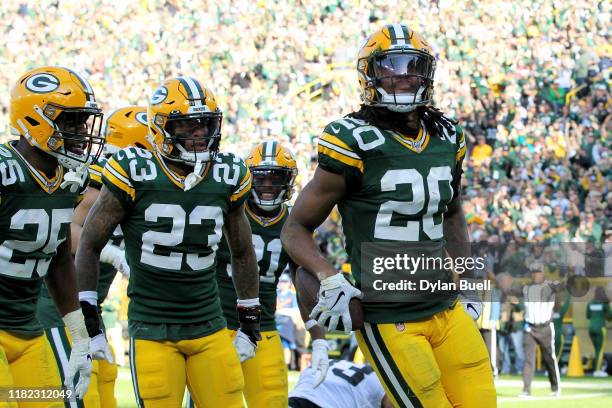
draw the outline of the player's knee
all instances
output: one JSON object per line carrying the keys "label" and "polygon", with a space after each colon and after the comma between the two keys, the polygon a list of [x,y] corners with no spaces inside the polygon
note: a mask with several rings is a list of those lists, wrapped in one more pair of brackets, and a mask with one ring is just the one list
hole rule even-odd
{"label": "player's knee", "polygon": [[142,399],[158,399],[170,397],[169,379],[166,374],[168,370],[160,363],[149,363],[145,364],[137,364],[137,373],[138,391]]}

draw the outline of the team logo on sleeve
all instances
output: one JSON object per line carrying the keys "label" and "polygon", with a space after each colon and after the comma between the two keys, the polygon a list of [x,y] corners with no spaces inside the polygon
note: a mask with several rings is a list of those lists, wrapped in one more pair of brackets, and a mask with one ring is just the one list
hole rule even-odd
{"label": "team logo on sleeve", "polygon": [[151,104],[155,105],[160,103],[164,101],[167,98],[168,94],[168,90],[166,87],[162,86],[157,89],[153,94],[150,100]]}
{"label": "team logo on sleeve", "polygon": [[59,79],[55,76],[51,74],[47,73],[39,73],[28,78],[25,84],[26,88],[31,91],[37,93],[47,93],[51,92],[55,90],[59,87],[60,83]]}
{"label": "team logo on sleeve", "polygon": [[136,121],[145,126],[148,126],[147,117],[147,116],[146,112],[138,112],[135,116]]}

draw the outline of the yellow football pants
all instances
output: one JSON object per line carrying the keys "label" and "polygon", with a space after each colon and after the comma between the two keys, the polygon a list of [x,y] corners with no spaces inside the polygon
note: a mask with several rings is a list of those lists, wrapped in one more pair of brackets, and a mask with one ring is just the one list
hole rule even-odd
{"label": "yellow football pants", "polygon": [[[71,351],[71,338],[67,328],[63,327],[55,328],[45,329],[45,333],[53,354],[61,378],[61,382],[63,383],[67,372],[69,359]],[[102,405],[99,392],[99,360],[92,360],[92,372],[89,387],[83,399],[84,400],[76,400],[66,405],[72,408],[94,408],[107,407],[106,405]]]}
{"label": "yellow football pants", "polygon": [[[258,342],[257,350],[254,358],[248,360],[241,364],[245,383],[244,395],[249,408],[283,408],[287,407],[288,401],[288,374],[287,367],[284,360],[284,356],[280,337],[277,330],[261,332],[262,340]],[[237,332],[235,331],[230,331],[230,335],[233,340]]]}
{"label": "yellow football pants", "polygon": [[374,368],[388,395],[396,407],[417,407],[434,408],[457,407],[469,408],[476,407],[483,408],[496,407],[496,393],[493,381],[493,376],[486,347],[474,322],[458,301],[453,307],[434,315],[428,319],[409,322],[382,324],[366,323],[357,335],[358,343],[367,360]]}
{"label": "yellow football pants", "polygon": [[130,361],[133,383],[139,407],[156,408],[181,408],[185,386],[187,386],[197,406],[209,408],[228,408],[243,407],[243,393],[244,383],[238,356],[233,346],[227,329],[225,328],[208,336],[190,340],[172,341],[156,341],[130,338]]}
{"label": "yellow football pants", "polygon": [[[118,374],[117,366],[115,363],[111,364],[106,360],[98,360],[98,390],[101,408],[116,408],[115,388],[115,384]],[[113,360],[116,361],[113,347],[109,344],[110,349],[113,355]]]}
{"label": "yellow football pants", "polygon": [[[62,382],[57,368],[55,364],[53,353],[45,336],[43,335],[31,338],[17,336],[0,329],[0,387],[22,388],[43,387],[60,387]],[[22,401],[18,402],[0,402],[0,408],[36,408],[40,407],[63,408],[65,402],[57,401],[34,402],[30,401]]]}
{"label": "yellow football pants", "polygon": [[[288,401],[288,373],[284,358],[282,346],[278,332],[274,330],[261,332],[262,340],[258,342],[258,346],[255,357],[241,364],[245,384],[244,395],[248,408],[286,408]],[[192,400],[188,398],[187,408],[197,407]],[[232,341],[236,335],[237,331],[229,330]]]}

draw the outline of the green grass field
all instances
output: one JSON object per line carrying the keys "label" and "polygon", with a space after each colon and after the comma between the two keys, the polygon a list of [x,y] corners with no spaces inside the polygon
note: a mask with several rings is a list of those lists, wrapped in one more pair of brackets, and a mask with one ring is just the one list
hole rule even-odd
{"label": "green grass field", "polygon": [[[522,379],[517,376],[502,376],[495,382],[498,394],[498,406],[529,408],[535,407],[558,408],[607,408],[612,407],[612,378],[605,379],[588,377],[571,379],[562,377],[562,395],[558,397],[551,397],[549,384],[547,379],[543,377],[537,377],[532,386],[532,397],[527,399],[519,398],[518,395],[522,388]],[[118,408],[129,408],[136,407],[129,368],[120,368],[116,388]],[[293,388],[300,374],[296,372],[289,372],[289,389]]]}

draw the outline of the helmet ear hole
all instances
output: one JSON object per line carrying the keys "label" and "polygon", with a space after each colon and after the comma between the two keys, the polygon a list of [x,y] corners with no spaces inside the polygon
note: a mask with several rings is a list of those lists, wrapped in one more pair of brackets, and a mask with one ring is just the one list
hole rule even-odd
{"label": "helmet ear hole", "polygon": [[40,125],[40,122],[37,121],[33,118],[29,116],[24,117],[31,126],[36,126]]}

